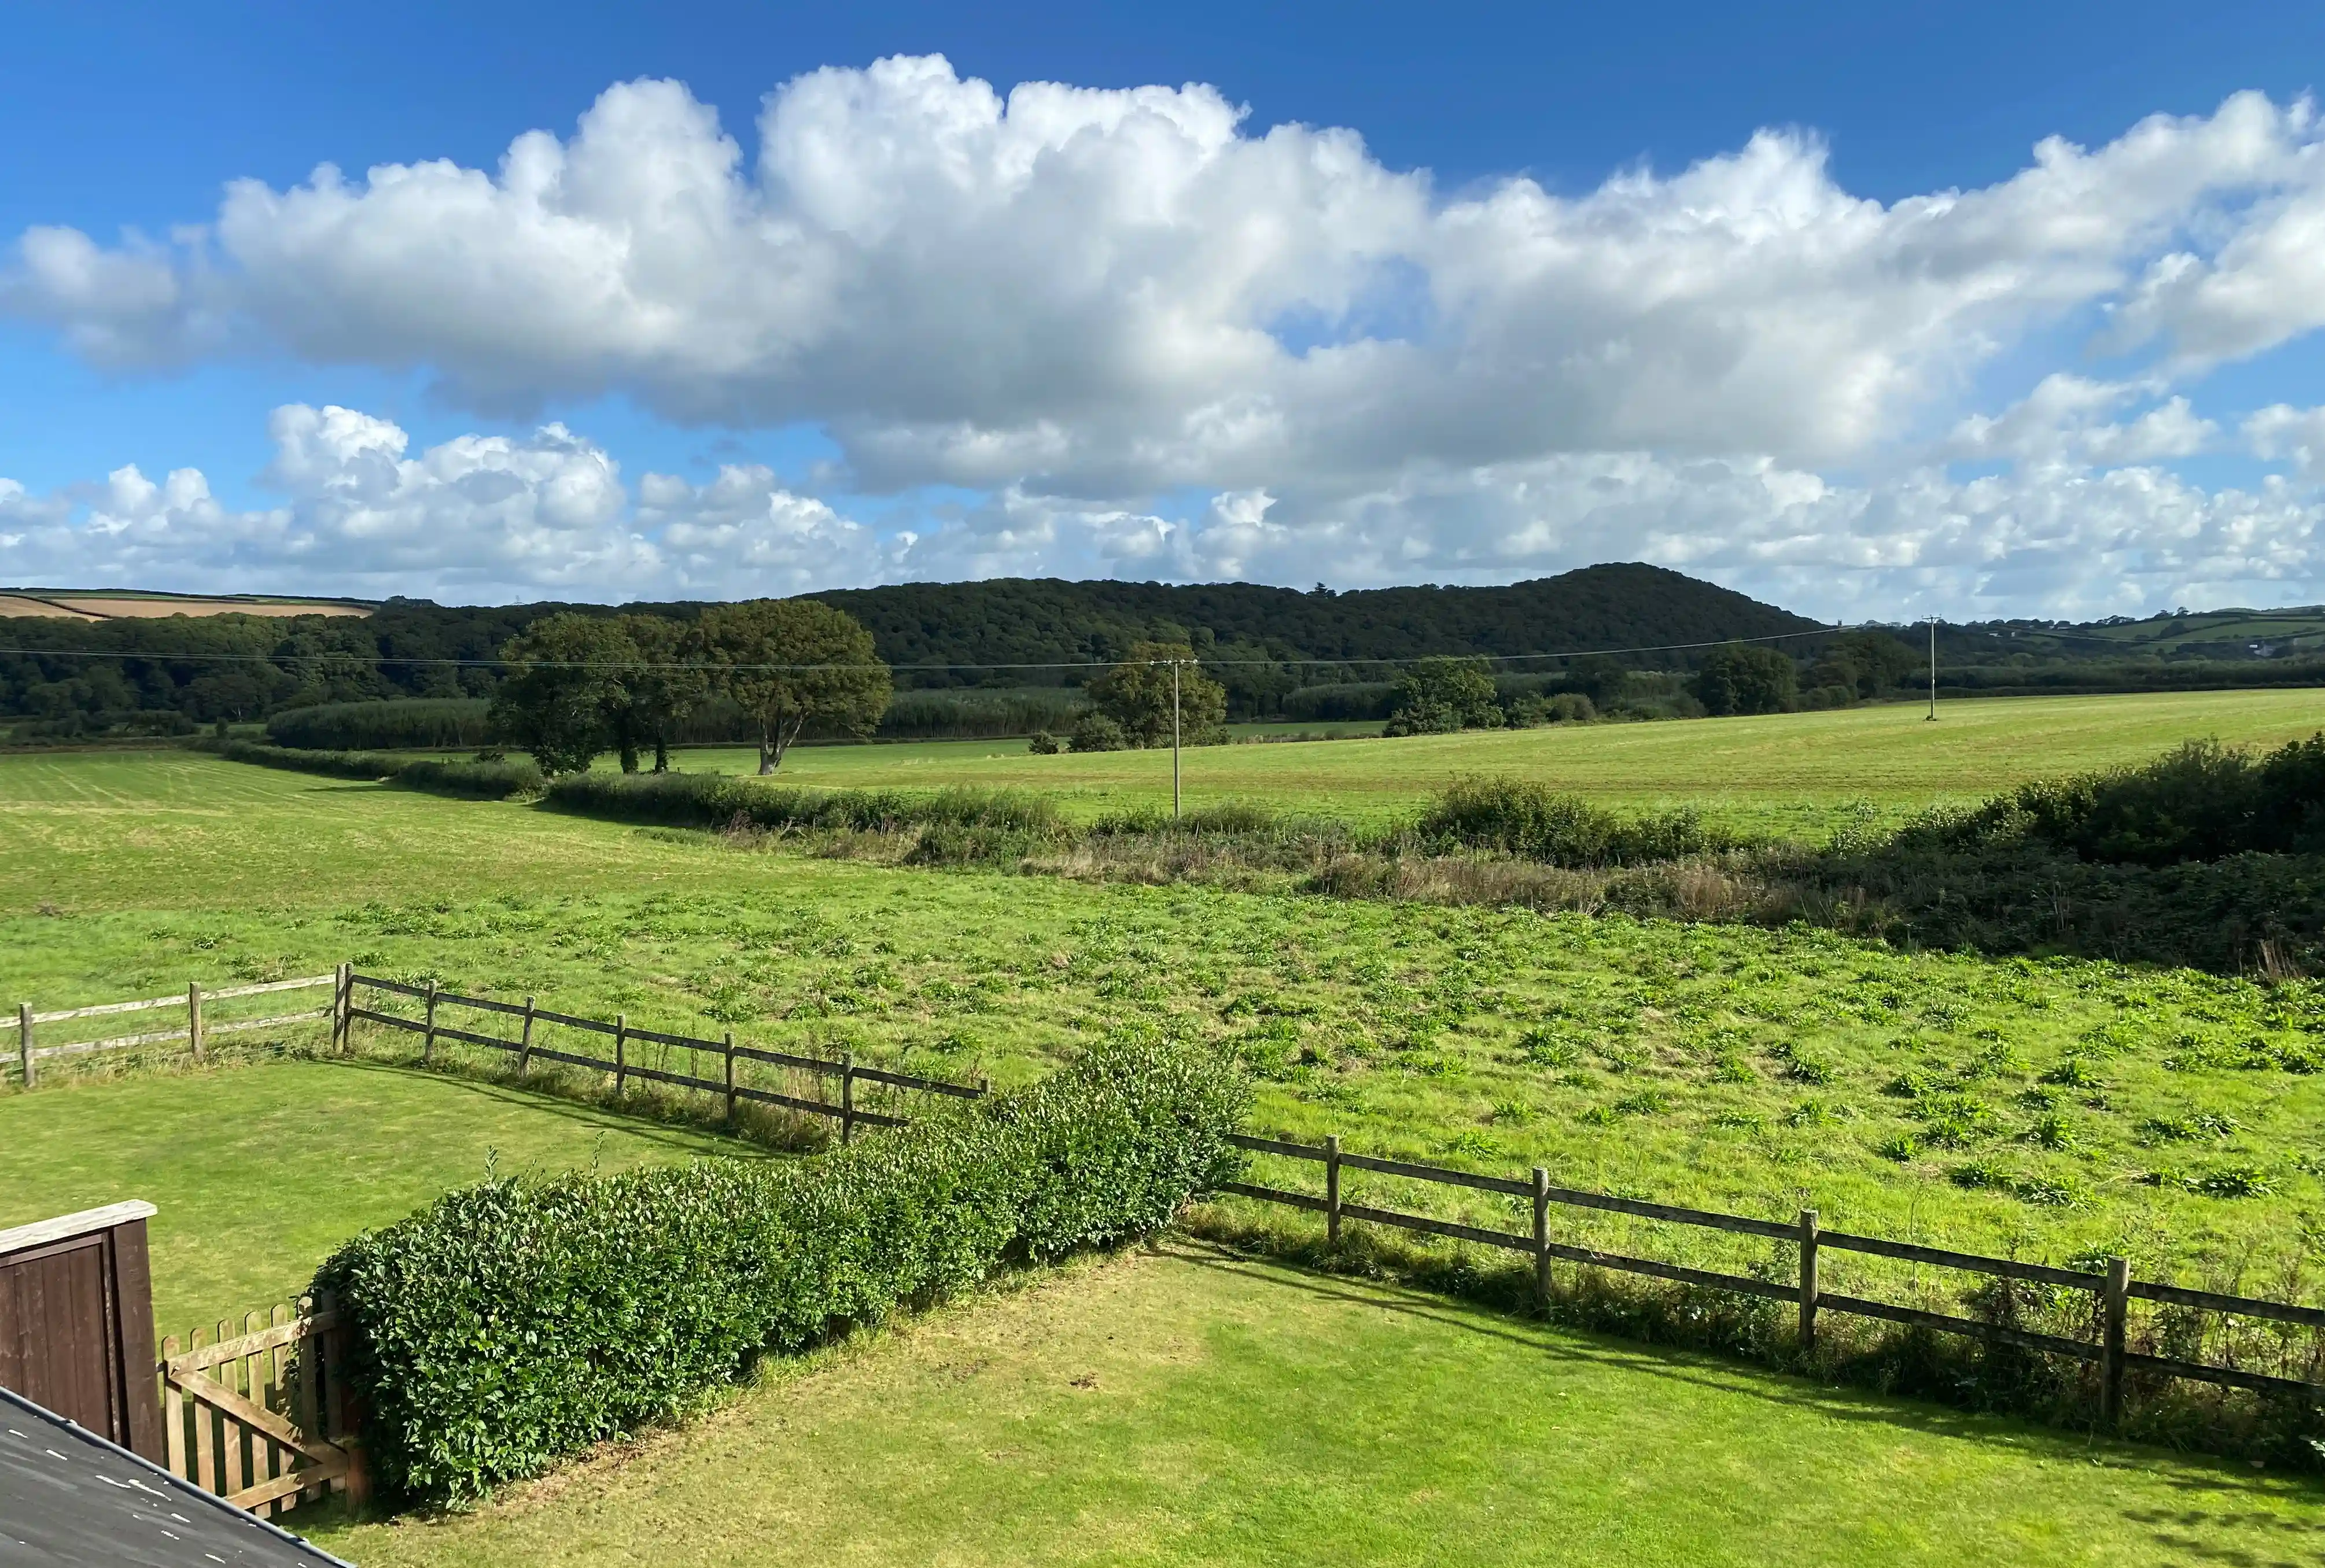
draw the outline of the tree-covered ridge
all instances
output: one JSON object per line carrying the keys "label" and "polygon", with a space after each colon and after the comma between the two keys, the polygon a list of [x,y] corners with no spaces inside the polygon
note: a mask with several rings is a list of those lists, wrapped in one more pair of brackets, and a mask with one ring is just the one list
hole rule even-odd
{"label": "tree-covered ridge", "polygon": [[1819,623],[1665,568],[1633,563],[1598,566],[1501,587],[1415,586],[1341,592],[1297,590],[1242,583],[1200,585],[1012,578],[956,584],[904,584],[812,595],[846,611],[871,631],[883,659],[894,666],[944,664],[980,666],[1115,659],[1142,640],[1189,641],[1200,654],[1224,644],[1247,647],[1255,657],[1359,661],[1449,654],[1502,656],[1756,637],[1811,629]]}

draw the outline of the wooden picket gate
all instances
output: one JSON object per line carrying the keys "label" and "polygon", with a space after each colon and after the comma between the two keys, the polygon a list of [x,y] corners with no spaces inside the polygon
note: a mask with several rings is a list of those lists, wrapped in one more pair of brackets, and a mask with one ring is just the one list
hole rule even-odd
{"label": "wooden picket gate", "polygon": [[327,1310],[299,1313],[279,1305],[268,1314],[247,1313],[239,1332],[229,1319],[211,1331],[164,1338],[160,1360],[167,1460],[171,1472],[264,1517],[339,1491],[360,1502],[364,1474],[348,1436],[355,1425],[344,1371],[346,1337],[336,1314]]}

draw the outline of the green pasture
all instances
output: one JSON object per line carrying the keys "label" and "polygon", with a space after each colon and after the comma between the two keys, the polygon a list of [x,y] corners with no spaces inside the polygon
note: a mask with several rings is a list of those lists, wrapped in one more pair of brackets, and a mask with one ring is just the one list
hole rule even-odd
{"label": "green pasture", "polygon": [[[1182,752],[1182,787],[1190,804],[1237,799],[1378,823],[1412,812],[1455,776],[1470,773],[1520,775],[1622,807],[1692,806],[1729,825],[1771,833],[1814,834],[1863,802],[1889,817],[1936,802],[1976,800],[2024,779],[2140,761],[2184,740],[2215,736],[2227,742],[2273,745],[2325,729],[2325,692],[2284,690],[1947,702],[1934,724],[1914,705],[1710,720],[1558,726],[1449,735],[1226,745]],[[1166,751],[1033,756],[1017,740],[795,748],[781,770],[786,781],[829,788],[1007,786],[1053,793],[1078,816],[1170,801],[1171,758]],[[681,752],[677,765],[688,770],[754,772],[756,752],[737,748]]]}
{"label": "green pasture", "polygon": [[463,1515],[350,1526],[299,1522],[326,1547],[374,1568],[865,1563],[992,1563],[1672,1564],[2296,1563],[2317,1560],[2314,1483],[1811,1385],[1715,1360],[1552,1330],[1379,1285],[1309,1276],[1169,1244],[964,1304],[771,1374],[683,1432],[647,1434]]}
{"label": "green pasture", "polygon": [[324,1257],[357,1231],[393,1222],[449,1188],[482,1178],[490,1162],[503,1173],[630,1166],[709,1154],[756,1155],[750,1146],[505,1086],[380,1064],[284,1060],[200,1072],[157,1072],[0,1095],[0,1228],[137,1197],[157,1205],[149,1227],[157,1333],[181,1333],[297,1297]]}
{"label": "green pasture", "polygon": [[[1829,1226],[2061,1260],[2127,1250],[2142,1272],[2261,1294],[2312,1294],[2325,1075],[2287,1069],[2317,1038],[2318,989],[2085,962],[1904,952],[1823,932],[1281,897],[968,872],[910,872],[567,817],[520,806],[461,802],[171,753],[147,759],[54,757],[0,761],[0,935],[8,992],[55,1008],[320,971],[346,957],[374,972],[669,1029],[898,1065],[937,1076],[1023,1081],[1110,1029],[1156,1029],[1211,1041],[1252,1065],[1260,1128],[1310,1141],[1336,1131],[1353,1148],[1507,1172],[1543,1164],[1560,1183],[1776,1217],[1817,1206]],[[1376,1198],[1514,1223],[1476,1194],[1398,1191],[1384,1178]],[[1710,1236],[1584,1226],[1575,1235],[1687,1254]]]}

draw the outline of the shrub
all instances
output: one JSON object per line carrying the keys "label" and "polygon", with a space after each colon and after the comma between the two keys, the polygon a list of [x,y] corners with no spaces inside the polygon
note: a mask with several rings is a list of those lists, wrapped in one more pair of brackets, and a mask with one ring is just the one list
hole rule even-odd
{"label": "shrub", "polygon": [[1165,1046],[1113,1041],[1031,1088],[814,1160],[777,1167],[715,1160],[599,1176],[491,1181],[449,1194],[401,1223],[350,1241],[317,1274],[356,1330],[351,1372],[365,1406],[365,1439],[384,1490],[398,1499],[459,1503],[580,1449],[672,1413],[765,1353],[785,1353],[991,1277],[1011,1257],[1042,1259],[1159,1230],[1188,1197],[1227,1177],[1237,1158],[1225,1139],[1242,1110],[1241,1084],[1205,1056]]}
{"label": "shrub", "polygon": [[1069,738],[1069,748],[1076,753],[1119,751],[1128,747],[1129,740],[1121,724],[1105,714],[1093,710],[1078,720]]}
{"label": "shrub", "polygon": [[1029,735],[1027,746],[1029,753],[1038,755],[1054,755],[1061,752],[1061,744],[1057,738],[1046,729],[1036,729]]}
{"label": "shrub", "polygon": [[1437,798],[1416,826],[1422,843],[1440,852],[1459,848],[1488,850],[1554,865],[1577,867],[1650,862],[1728,847],[1730,841],[1705,826],[1693,812],[1681,811],[1626,819],[1532,780],[1499,777],[1460,779]]}
{"label": "shrub", "polygon": [[585,774],[559,779],[545,789],[544,803],[560,809],[621,820],[693,826],[873,831],[935,826],[998,829],[1036,838],[1060,837],[1067,831],[1064,820],[1050,799],[1028,792],[960,788],[922,793],[896,790],[815,790],[724,775],[684,774],[630,776]]}
{"label": "shrub", "polygon": [[2240,853],[2325,853],[2325,733],[2261,756],[2211,741],[2191,741],[2144,764],[2025,784],[1967,813],[1931,813],[1900,835],[1901,844],[1959,849],[2035,840],[2089,861],[2158,866],[2222,859]]}
{"label": "shrub", "polygon": [[443,749],[475,747],[490,738],[486,724],[487,700],[480,698],[413,698],[327,704],[285,710],[266,722],[267,740],[279,746],[305,750]]}

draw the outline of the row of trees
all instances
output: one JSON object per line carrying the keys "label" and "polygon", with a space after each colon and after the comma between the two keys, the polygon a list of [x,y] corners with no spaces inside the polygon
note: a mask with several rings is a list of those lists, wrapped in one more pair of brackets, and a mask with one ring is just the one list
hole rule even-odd
{"label": "row of trees", "polygon": [[[1077,752],[1170,746],[1175,738],[1183,745],[1215,744],[1224,739],[1228,697],[1224,684],[1204,672],[1190,644],[1144,641],[1130,647],[1123,660],[1087,686],[1091,708],[1076,723],[1067,742]],[[1053,752],[1060,748],[1054,736],[1037,731],[1032,744],[1035,752]]]}
{"label": "row of trees", "polygon": [[1921,668],[1921,656],[1895,637],[1876,632],[1862,631],[1839,634],[1822,643],[1804,674],[1795,659],[1774,647],[1743,645],[1713,650],[1702,659],[1690,683],[1693,694],[1711,716],[1783,712],[1804,706],[1832,707],[1882,696],[1903,687]]}
{"label": "row of trees", "polygon": [[625,772],[638,771],[643,751],[652,747],[654,772],[666,771],[670,743],[681,722],[714,695],[734,703],[758,730],[760,773],[772,774],[805,731],[866,737],[875,729],[892,697],[891,678],[866,630],[845,613],[811,598],[755,601],[712,606],[689,624],[653,615],[559,613],[534,623],[502,650],[514,671],[496,692],[489,717],[495,731],[531,752],[545,773],[585,771],[600,751],[615,750]]}

